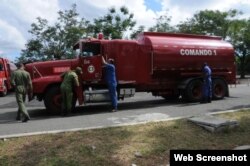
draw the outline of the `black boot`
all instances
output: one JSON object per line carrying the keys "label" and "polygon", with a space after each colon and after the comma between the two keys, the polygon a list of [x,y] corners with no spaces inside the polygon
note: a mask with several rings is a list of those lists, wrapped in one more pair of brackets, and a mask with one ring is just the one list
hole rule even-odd
{"label": "black boot", "polygon": [[21,120],[21,112],[18,108],[16,119],[17,121]]}
{"label": "black boot", "polygon": [[31,119],[26,116],[22,121],[22,122],[26,122]]}
{"label": "black boot", "polygon": [[62,110],[61,112],[61,116],[66,116],[66,110]]}
{"label": "black boot", "polygon": [[16,119],[17,121],[21,120],[20,116],[17,116]]}
{"label": "black boot", "polygon": [[206,98],[205,100],[204,96],[200,102],[201,104],[206,103],[207,103]]}

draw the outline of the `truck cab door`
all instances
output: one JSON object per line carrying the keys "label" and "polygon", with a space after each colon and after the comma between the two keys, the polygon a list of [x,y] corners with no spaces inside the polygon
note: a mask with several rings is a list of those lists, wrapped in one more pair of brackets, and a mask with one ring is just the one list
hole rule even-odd
{"label": "truck cab door", "polygon": [[82,76],[83,81],[95,82],[101,80],[102,76],[102,66],[101,47],[101,43],[99,42],[84,42],[86,43],[81,43],[80,49],[81,51],[80,56],[81,62],[81,66],[83,70],[83,78]]}
{"label": "truck cab door", "polygon": [[[100,51],[94,51],[90,49],[86,49],[85,47],[85,50],[83,50],[80,57],[81,61],[81,66],[83,70],[83,78],[82,76],[83,81],[95,82],[101,80],[102,74],[102,59],[100,53]],[[97,47],[99,46],[91,46],[92,49]]]}

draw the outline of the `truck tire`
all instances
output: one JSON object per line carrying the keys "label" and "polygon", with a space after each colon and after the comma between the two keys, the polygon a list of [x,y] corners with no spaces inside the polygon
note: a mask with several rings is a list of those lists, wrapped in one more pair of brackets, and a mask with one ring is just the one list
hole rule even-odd
{"label": "truck tire", "polygon": [[1,98],[2,97],[6,96],[8,92],[6,83],[4,83],[3,88],[3,92],[0,93]]}
{"label": "truck tire", "polygon": [[212,89],[213,99],[217,100],[219,99],[223,99],[225,96],[227,92],[227,85],[224,80],[220,79],[214,79],[212,82]]}
{"label": "truck tire", "polygon": [[190,102],[197,102],[201,101],[202,95],[202,81],[200,79],[196,79],[191,81],[190,81],[186,87],[185,92],[185,99]]}
{"label": "truck tire", "polygon": [[[45,96],[44,103],[46,107],[47,112],[51,114],[60,114],[61,112],[61,108],[62,98],[60,90],[60,87],[58,86],[54,86],[50,88],[49,88],[46,93]],[[72,106],[72,110],[73,112],[77,111],[75,109],[77,99],[75,94],[73,95]]]}
{"label": "truck tire", "polygon": [[61,95],[60,88],[59,86],[54,86],[50,88],[49,88],[46,93],[45,95],[44,102],[47,112],[51,114],[59,114],[61,111],[61,105],[62,99]]}

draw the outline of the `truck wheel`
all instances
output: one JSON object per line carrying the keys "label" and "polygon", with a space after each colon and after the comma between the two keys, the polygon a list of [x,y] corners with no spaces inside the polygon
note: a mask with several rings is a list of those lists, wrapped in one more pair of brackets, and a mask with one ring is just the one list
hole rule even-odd
{"label": "truck wheel", "polygon": [[5,96],[6,96],[8,92],[6,83],[4,83],[3,88],[3,92],[0,93],[0,96],[4,97]]}
{"label": "truck wheel", "polygon": [[54,114],[59,114],[61,111],[61,105],[62,99],[61,95],[60,88],[59,86],[54,86],[47,90],[46,95],[45,93],[44,103],[46,107],[46,110],[49,112],[47,113]]}
{"label": "truck wheel", "polygon": [[213,99],[217,100],[219,99],[223,99],[225,97],[227,89],[227,84],[221,79],[214,79],[213,82],[212,91],[213,91],[212,95],[213,93]]}
{"label": "truck wheel", "polygon": [[196,80],[192,80],[191,83],[190,81],[185,90],[185,96],[186,100],[190,101],[191,102],[197,102],[201,101],[202,95],[202,81],[198,79],[194,79]]}

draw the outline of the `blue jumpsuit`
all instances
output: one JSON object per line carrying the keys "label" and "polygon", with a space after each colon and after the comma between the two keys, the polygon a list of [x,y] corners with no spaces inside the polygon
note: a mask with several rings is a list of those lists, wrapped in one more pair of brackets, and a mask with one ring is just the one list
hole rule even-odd
{"label": "blue jumpsuit", "polygon": [[106,64],[105,67],[105,79],[108,86],[110,96],[112,103],[112,105],[113,109],[117,110],[117,97],[116,90],[117,84],[115,72],[115,66],[112,64]]}
{"label": "blue jumpsuit", "polygon": [[210,67],[207,65],[205,65],[203,69],[204,76],[203,93],[203,100],[206,102],[211,102],[212,94],[212,82],[211,75],[212,73]]}

